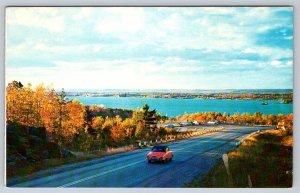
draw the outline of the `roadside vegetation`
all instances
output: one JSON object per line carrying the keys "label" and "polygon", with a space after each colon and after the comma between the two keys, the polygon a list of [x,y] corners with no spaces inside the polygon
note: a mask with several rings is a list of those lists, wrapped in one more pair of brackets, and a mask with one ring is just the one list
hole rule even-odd
{"label": "roadside vegetation", "polygon": [[208,172],[204,178],[197,177],[190,183],[185,186],[190,187],[260,187],[264,188],[269,187],[292,187],[293,171],[293,145],[292,128],[288,128],[285,130],[270,130],[261,132],[250,137],[245,141],[235,150],[228,153],[229,162],[229,170],[231,175],[228,175],[223,161],[221,161]]}
{"label": "roadside vegetation", "polygon": [[176,121],[193,120],[197,121],[202,124],[206,123],[209,121],[217,121],[221,123],[231,124],[254,125],[268,125],[266,126],[276,125],[280,122],[284,122],[287,128],[288,127],[292,127],[293,121],[293,114],[285,115],[281,114],[275,115],[271,114],[269,115],[265,115],[259,112],[253,113],[255,114],[245,113],[241,114],[237,113],[235,113],[231,115],[226,113],[212,112],[202,112],[204,113],[186,114],[182,115],[175,119],[171,119],[171,121]]}
{"label": "roadside vegetation", "polygon": [[103,155],[107,155],[108,149],[124,147],[124,151],[133,149],[137,142],[143,140],[155,140],[178,134],[176,130],[164,127],[157,127],[158,123],[162,124],[167,123],[186,121],[197,121],[201,124],[216,120],[226,124],[275,125],[279,122],[284,121],[287,127],[292,127],[293,114],[287,115],[264,115],[258,112],[254,114],[236,114],[231,115],[224,113],[211,112],[188,114],[174,118],[169,118],[160,114],[154,110],[150,110],[150,107],[146,104],[140,109],[133,110],[115,109],[110,109],[99,106],[85,106],[75,99],[71,101],[67,101],[64,90],[58,93],[50,87],[46,87],[42,84],[34,88],[30,84],[25,86],[20,82],[14,81],[9,83],[6,89],[6,104],[7,162],[7,176],[11,177],[28,174],[47,167],[93,158]]}

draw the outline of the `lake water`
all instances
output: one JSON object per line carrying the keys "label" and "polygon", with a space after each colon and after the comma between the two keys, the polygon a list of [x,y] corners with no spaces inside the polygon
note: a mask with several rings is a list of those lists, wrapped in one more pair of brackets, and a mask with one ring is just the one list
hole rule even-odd
{"label": "lake water", "polygon": [[124,97],[99,97],[67,96],[68,100],[72,100],[73,98],[77,98],[80,102],[86,105],[102,105],[109,108],[132,109],[136,109],[141,108],[144,104],[148,104],[151,110],[155,109],[162,114],[171,117],[181,115],[185,113],[208,112],[210,111],[215,112],[228,113],[232,114],[236,112],[241,113],[247,112],[252,114],[256,112],[260,112],[264,114],[274,114],[276,115],[280,113],[285,114],[292,113],[293,109],[293,104],[282,104],[278,101],[274,100],[269,100],[267,105],[261,105],[262,101],[258,100],[233,100],[201,99],[177,99],[155,98],[146,98]]}

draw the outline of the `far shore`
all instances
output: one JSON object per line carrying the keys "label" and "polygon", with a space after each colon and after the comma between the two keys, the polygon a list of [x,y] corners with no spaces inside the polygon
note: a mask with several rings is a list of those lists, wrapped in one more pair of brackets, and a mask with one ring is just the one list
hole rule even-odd
{"label": "far shore", "polygon": [[263,100],[261,101],[270,100],[277,100],[284,104],[288,104],[293,102],[293,93],[237,93],[221,93],[205,94],[193,93],[195,94],[187,93],[141,93],[143,92],[133,93],[120,92],[108,93],[86,92],[66,92],[67,97],[110,97],[123,98],[127,97],[134,98],[152,98],[175,99],[194,99],[217,100]]}

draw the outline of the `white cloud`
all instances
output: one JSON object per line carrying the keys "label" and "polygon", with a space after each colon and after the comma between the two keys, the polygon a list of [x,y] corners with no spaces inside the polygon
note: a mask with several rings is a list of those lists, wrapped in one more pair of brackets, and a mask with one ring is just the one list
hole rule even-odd
{"label": "white cloud", "polygon": [[283,38],[287,40],[292,40],[293,38],[293,36],[287,36]]}
{"label": "white cloud", "polygon": [[97,45],[91,44],[93,45],[88,44],[80,45],[70,45],[72,46],[66,45],[62,45],[56,46],[54,45],[50,46],[46,44],[40,43],[36,44],[32,47],[32,48],[38,51],[50,53],[79,53],[94,52],[98,52],[104,48],[105,46],[106,45],[95,44]]}
{"label": "white cloud", "polygon": [[[7,8],[7,26],[18,26],[21,32],[11,33],[18,37],[8,39],[6,50],[8,73],[8,80],[16,79],[27,82],[48,83],[53,82],[56,86],[69,88],[73,87],[109,88],[152,87],[177,88],[205,86],[205,81],[199,83],[199,79],[211,80],[208,78],[222,76],[229,86],[232,81],[222,73],[204,75],[200,73],[213,68],[236,69],[241,66],[246,68],[252,65],[256,67],[278,69],[278,71],[291,69],[292,61],[282,62],[282,58],[293,58],[292,48],[286,48],[278,46],[264,46],[256,44],[257,32],[263,32],[278,27],[284,27],[291,25],[285,17],[275,17],[273,8],[218,8],[214,7],[202,8],[94,8],[33,8]],[[39,63],[39,60],[48,64],[54,63],[54,67],[17,67],[22,61]],[[58,34],[45,33],[45,37],[33,36],[44,29]],[[257,59],[246,60],[249,54],[257,55]],[[30,30],[31,37],[27,37],[26,30]],[[294,37],[286,35],[286,40],[290,40]],[[245,56],[244,60],[233,59]],[[22,32],[26,32],[26,37],[22,36]],[[263,73],[254,76],[266,76]],[[224,71],[229,75],[232,71]],[[81,61],[76,60],[82,55]],[[145,50],[145,57],[141,51]],[[186,82],[192,83],[186,86]],[[187,58],[198,58],[192,60]]]}
{"label": "white cloud", "polygon": [[106,34],[112,33],[127,32],[132,32],[130,33],[136,32],[141,29],[144,23],[144,12],[142,8],[132,8],[126,7],[128,8],[110,8],[102,9],[103,11],[107,11],[108,14],[106,18],[100,18],[98,22],[95,27],[95,31]]}
{"label": "white cloud", "polygon": [[85,19],[89,19],[91,15],[91,13],[93,9],[94,8],[88,7],[81,7],[79,12],[73,15],[72,18],[72,19],[77,20]]}
{"label": "white cloud", "polygon": [[248,53],[246,54],[251,53],[257,53],[254,49],[250,48],[246,48],[243,52],[244,53]]}
{"label": "white cloud", "polygon": [[[36,43],[32,41],[27,41],[22,43],[15,46],[11,46],[6,49],[6,54],[7,58],[26,57],[33,56],[36,54],[50,56],[56,56],[66,54],[82,54],[93,53],[97,53],[106,48],[106,45],[98,44],[90,44],[68,45],[49,45],[45,43],[40,42]],[[50,61],[48,62],[52,62],[54,61]]]}
{"label": "white cloud", "polygon": [[272,60],[277,60],[284,57],[291,58],[293,57],[293,50],[287,48],[273,47],[268,47],[256,46],[252,48],[256,50],[256,52],[262,56],[270,58]]}
{"label": "white cloud", "polygon": [[203,8],[199,8],[198,7],[199,11],[203,11],[206,13],[204,14],[220,15],[224,15],[235,14],[237,12],[237,8],[231,7],[201,7]]}
{"label": "white cloud", "polygon": [[283,63],[281,61],[275,60],[276,61],[272,61],[271,64],[271,65],[275,66],[279,66]]}
{"label": "white cloud", "polygon": [[287,61],[286,64],[288,66],[292,66],[293,65],[293,61]]}
{"label": "white cloud", "polygon": [[[166,29],[171,30],[176,30],[178,26],[177,23],[179,19],[177,14],[172,14],[171,16],[161,21],[162,26]],[[160,30],[162,30],[161,28]]]}
{"label": "white cloud", "polygon": [[285,62],[277,60],[273,60],[275,61],[271,61],[271,65],[277,68],[281,68],[290,67],[293,65],[293,61],[289,61]]}
{"label": "white cloud", "polygon": [[56,16],[57,12],[58,12],[57,8],[45,8],[47,7],[39,8],[38,7],[32,8],[23,8],[20,7],[16,8],[7,8],[6,13],[6,22],[10,25],[14,25],[14,24],[26,26],[31,27],[42,28],[47,30],[51,32],[63,32],[64,30],[64,18],[61,16]]}
{"label": "white cloud", "polygon": [[201,71],[203,68],[199,61],[193,60],[184,60],[180,58],[170,58],[160,59],[159,61],[155,61],[151,58],[145,58],[142,60],[109,60],[87,61],[81,62],[59,61],[55,61],[54,64],[56,65],[55,70],[67,70],[72,69],[76,70],[97,71],[105,70],[113,72],[119,71],[125,73],[123,74],[128,74],[128,72],[132,72],[135,74],[145,74],[154,73],[161,74],[187,72]]}

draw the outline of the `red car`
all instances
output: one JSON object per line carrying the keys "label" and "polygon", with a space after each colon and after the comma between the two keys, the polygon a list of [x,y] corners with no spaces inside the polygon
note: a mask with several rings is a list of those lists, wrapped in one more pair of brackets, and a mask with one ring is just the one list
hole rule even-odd
{"label": "red car", "polygon": [[169,161],[172,161],[173,156],[173,152],[171,151],[170,150],[168,146],[164,145],[155,145],[147,155],[147,159],[149,163],[154,162],[163,162],[165,163]]}

